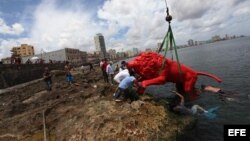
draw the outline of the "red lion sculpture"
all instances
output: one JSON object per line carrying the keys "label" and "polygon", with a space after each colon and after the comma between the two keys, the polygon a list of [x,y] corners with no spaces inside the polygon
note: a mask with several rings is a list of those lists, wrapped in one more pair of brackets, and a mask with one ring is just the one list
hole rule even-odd
{"label": "red lion sculpture", "polygon": [[222,82],[222,80],[214,75],[202,72],[199,72],[195,71],[188,67],[182,64],[180,64],[181,74],[178,68],[178,63],[175,61],[170,60],[165,58],[161,55],[157,53],[151,52],[145,52],[143,53],[142,53],[133,60],[129,62],[128,63],[127,65],[128,69],[134,69],[135,73],[137,73],[141,77],[139,81],[141,82],[141,87],[144,89],[140,93],[144,93],[143,92],[146,87],[150,85],[156,85],[163,84],[167,82],[172,82],[176,84],[176,87],[179,92],[183,94],[184,93],[189,95],[189,100],[193,100],[197,98],[198,94],[195,89],[195,84],[197,80],[198,75],[203,75],[208,76],[214,79],[218,82]]}

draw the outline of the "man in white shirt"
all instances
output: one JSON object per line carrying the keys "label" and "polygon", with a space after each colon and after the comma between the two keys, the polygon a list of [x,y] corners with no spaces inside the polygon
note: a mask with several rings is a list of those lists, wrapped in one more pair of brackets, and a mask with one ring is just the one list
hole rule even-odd
{"label": "man in white shirt", "polygon": [[114,82],[113,81],[114,71],[112,67],[113,62],[111,61],[110,61],[106,68],[106,71],[108,75],[108,80],[110,77],[111,80],[110,82],[113,86]]}
{"label": "man in white shirt", "polygon": [[101,68],[104,62],[104,59],[103,58],[100,62],[100,66]]}
{"label": "man in white shirt", "polygon": [[119,73],[115,75],[114,80],[116,82],[119,84],[125,77],[130,76],[128,69],[125,69],[119,72]]}

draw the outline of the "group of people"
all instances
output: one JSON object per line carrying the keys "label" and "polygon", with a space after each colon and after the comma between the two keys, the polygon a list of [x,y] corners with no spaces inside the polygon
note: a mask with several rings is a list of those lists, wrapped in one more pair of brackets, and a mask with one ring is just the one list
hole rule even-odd
{"label": "group of people", "polygon": [[[117,89],[113,95],[113,97],[115,101],[121,101],[125,100],[129,98],[132,101],[136,100],[139,98],[137,94],[138,89],[140,89],[140,82],[137,81],[140,79],[140,76],[133,71],[133,70],[126,68],[126,64],[128,64],[124,61],[122,61],[121,66],[120,68],[119,66],[119,72],[115,75],[113,79],[118,85]],[[170,110],[176,113],[182,114],[187,115],[185,114],[191,115],[195,115],[199,113],[201,113],[208,114],[206,113],[213,114],[208,111],[201,106],[196,104],[189,108],[185,106],[185,99],[183,95],[176,91],[171,91],[175,96],[175,101],[171,103],[170,104],[169,106]],[[225,93],[222,89],[215,87],[207,85],[201,85],[200,93],[204,92],[208,92],[215,93],[219,94],[220,96],[225,94]],[[108,73],[109,75],[109,71],[105,71]],[[112,77],[110,77],[111,79],[112,81]]]}
{"label": "group of people", "polygon": [[107,59],[103,59],[100,63],[100,68],[101,68],[104,80],[106,83],[110,83],[112,85],[116,83],[117,85],[118,83],[118,87],[113,95],[114,100],[117,101],[122,101],[129,98],[132,101],[139,99],[134,88],[136,80],[136,77],[132,70],[127,69],[126,64],[128,62],[124,61],[121,61],[121,65],[117,64],[115,68],[113,70],[112,64],[113,66],[113,62],[111,60],[108,64]]}
{"label": "group of people", "polygon": [[[65,64],[64,68],[66,80],[69,85],[75,84],[74,85],[78,86],[79,84],[74,81],[74,78],[71,71],[72,71],[72,67],[68,61],[66,61]],[[45,82],[46,86],[46,90],[49,92],[53,91],[52,90],[52,75],[48,67],[45,67],[43,75],[43,79]],[[93,67],[92,64],[91,66]],[[92,67],[91,70],[93,69]]]}
{"label": "group of people", "polygon": [[106,58],[104,59],[102,59],[100,63],[100,66],[104,80],[104,82],[109,83],[112,85],[114,84],[114,75],[121,71],[125,69],[125,61],[122,61],[120,68],[118,64],[117,64],[114,70],[113,66],[113,62],[111,61],[108,62]]}
{"label": "group of people", "polygon": [[[100,67],[102,71],[104,82],[109,83],[112,85],[116,83],[118,86],[114,94],[113,95],[113,99],[116,101],[123,101],[127,99],[130,99],[131,101],[138,100],[139,98],[137,94],[138,89],[140,89],[140,82],[137,81],[140,79],[140,76],[133,71],[132,69],[128,69],[126,66],[127,62],[123,61],[121,63],[120,68],[118,64],[116,66],[114,70],[112,66],[113,62],[111,61],[107,62],[107,59],[103,59],[100,63]],[[194,105],[190,108],[185,107],[185,100],[183,96],[183,95],[176,91],[170,91],[175,95],[176,99],[174,102],[170,103],[169,107],[171,111],[182,114],[190,114],[194,115],[200,112],[206,113],[209,112],[202,107],[198,105]],[[215,87],[211,86],[201,85],[200,93],[205,92],[209,92],[216,93],[223,96],[225,93],[222,89]],[[48,68],[46,66],[43,76],[46,83],[47,88],[48,92],[52,90],[52,83],[51,74]],[[74,79],[71,72],[72,67],[70,67],[69,62],[66,62],[64,69],[65,71],[66,79],[69,84],[73,84],[74,83]],[[91,70],[93,69],[92,67]]]}

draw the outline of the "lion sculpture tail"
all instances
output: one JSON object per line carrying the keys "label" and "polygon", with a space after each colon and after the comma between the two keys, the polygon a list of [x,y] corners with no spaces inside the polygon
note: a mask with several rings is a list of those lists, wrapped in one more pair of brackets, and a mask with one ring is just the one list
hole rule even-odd
{"label": "lion sculpture tail", "polygon": [[223,82],[222,81],[220,78],[214,75],[208,73],[202,72],[197,72],[197,75],[202,75],[210,77],[217,81],[219,83]]}

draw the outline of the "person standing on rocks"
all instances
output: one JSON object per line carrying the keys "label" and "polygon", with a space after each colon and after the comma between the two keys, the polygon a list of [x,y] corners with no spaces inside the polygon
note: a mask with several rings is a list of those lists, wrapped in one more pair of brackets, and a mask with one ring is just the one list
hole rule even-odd
{"label": "person standing on rocks", "polygon": [[49,93],[52,89],[52,81],[51,77],[52,77],[48,67],[45,67],[45,69],[43,75],[44,80],[46,84],[46,88]]}
{"label": "person standing on rocks", "polygon": [[84,66],[82,64],[80,68],[82,72],[84,75]]}
{"label": "person standing on rocks", "polygon": [[105,58],[103,63],[101,67],[103,75],[104,81],[104,82],[109,83],[108,76],[107,71],[106,73],[107,64],[108,66],[107,59]]}
{"label": "person standing on rocks", "polygon": [[110,61],[106,68],[106,71],[108,75],[108,80],[110,77],[110,84],[112,85],[115,83],[113,81],[114,71],[112,67],[113,62],[111,61]]}
{"label": "person standing on rocks", "polygon": [[114,71],[116,75],[119,71],[119,65],[117,64]]}
{"label": "person standing on rocks", "polygon": [[66,76],[66,79],[67,81],[70,85],[73,84],[73,77],[71,71],[72,67],[70,65],[68,61],[67,60],[64,68]]}
{"label": "person standing on rocks", "polygon": [[104,58],[103,60],[102,58],[99,64],[102,71],[102,66],[104,62]]}
{"label": "person standing on rocks", "polygon": [[95,72],[95,70],[92,63],[89,63],[89,71],[94,70]]}

